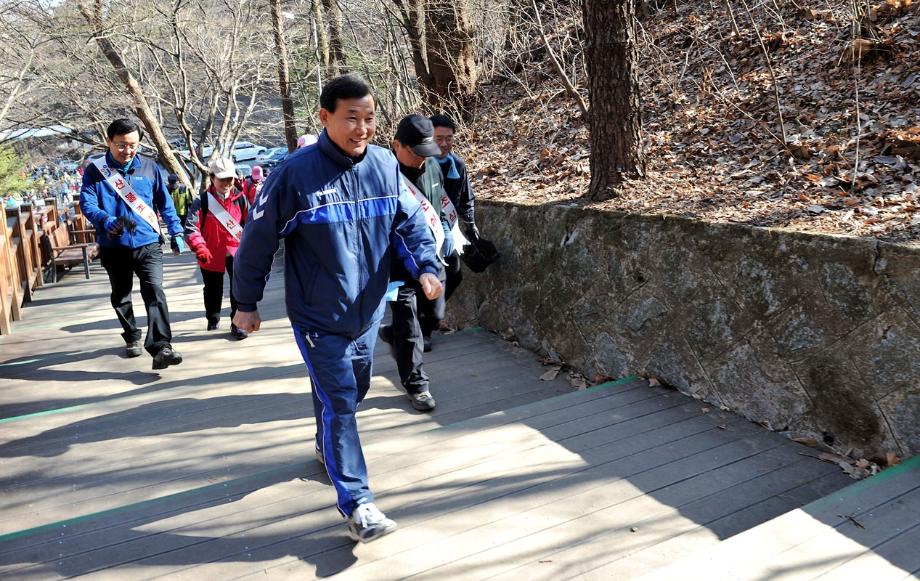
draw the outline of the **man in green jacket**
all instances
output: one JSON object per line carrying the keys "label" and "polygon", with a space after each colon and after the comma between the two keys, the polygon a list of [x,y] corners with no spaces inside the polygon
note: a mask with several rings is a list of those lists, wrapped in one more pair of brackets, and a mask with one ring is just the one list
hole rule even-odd
{"label": "man in green jacket", "polygon": [[[391,302],[392,324],[380,328],[380,338],[391,346],[391,352],[396,360],[401,382],[414,408],[420,411],[432,411],[436,402],[429,390],[429,379],[423,368],[423,352],[428,350],[425,339],[436,329],[444,315],[444,295],[432,300],[427,299],[418,283],[409,274],[399,260],[394,260],[391,269],[391,281],[402,281],[395,300]],[[433,157],[441,153],[433,137],[433,126],[430,120],[420,115],[409,115],[401,120],[391,145],[399,164],[405,185],[424,208],[427,222],[438,247],[439,258],[443,265],[444,257],[451,255],[454,249],[446,208],[442,206],[442,196],[446,198],[439,166]],[[445,277],[443,266],[439,277],[443,285]]]}
{"label": "man in green jacket", "polygon": [[167,182],[167,188],[169,193],[172,198],[177,214],[184,230],[186,225],[189,208],[192,202],[192,197],[186,186],[180,182],[178,176],[174,174],[169,174]]}

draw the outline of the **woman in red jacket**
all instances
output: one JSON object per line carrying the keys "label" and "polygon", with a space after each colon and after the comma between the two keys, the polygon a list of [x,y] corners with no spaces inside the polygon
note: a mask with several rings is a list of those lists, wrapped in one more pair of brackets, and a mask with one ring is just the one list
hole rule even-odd
{"label": "woman in red jacket", "polygon": [[[198,258],[204,284],[203,294],[208,331],[218,329],[223,296],[224,273],[229,274],[230,282],[231,322],[237,308],[237,303],[233,293],[233,257],[237,250],[250,205],[244,193],[234,187],[235,169],[233,161],[227,158],[214,158],[209,165],[209,174],[211,185],[193,201],[188,213],[186,229],[186,239]],[[231,323],[231,335],[237,339],[245,339],[248,334]]]}

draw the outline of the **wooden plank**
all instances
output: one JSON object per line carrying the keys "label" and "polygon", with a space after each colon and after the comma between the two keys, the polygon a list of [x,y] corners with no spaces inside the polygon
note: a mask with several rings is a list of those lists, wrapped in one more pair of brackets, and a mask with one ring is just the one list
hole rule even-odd
{"label": "wooden plank", "polygon": [[[328,508],[329,499],[317,498],[315,508],[302,518],[280,525],[287,531],[289,526],[301,532],[299,537],[291,542],[298,546],[303,543],[302,536],[316,530],[316,527],[328,527],[330,516],[336,524],[336,532],[332,536],[340,546],[351,547],[351,542],[344,537],[341,521],[332,509]],[[372,485],[387,498],[391,489],[400,488],[414,489],[420,475],[429,475],[424,467],[397,470],[382,478],[372,477]],[[484,472],[514,473],[514,466],[509,470],[505,461],[499,458],[480,466],[474,465],[454,473],[459,474],[460,482],[453,484],[461,489],[470,488],[470,479]],[[250,547],[257,546],[257,540],[261,538],[276,539],[273,527],[256,527],[245,532],[244,536],[250,540]],[[423,489],[423,495],[449,496],[452,491],[436,482],[430,482]],[[535,450],[527,458],[518,460],[534,467],[546,461],[547,450]],[[488,486],[488,494],[501,494],[507,485]],[[221,539],[214,539],[213,543],[206,544],[213,550],[219,550],[225,545]],[[187,550],[195,552],[198,559],[202,558],[205,547],[197,545]],[[479,496],[478,487],[467,494],[468,502],[474,502]],[[547,446],[552,450],[558,450],[567,458],[572,457],[569,452],[564,452],[557,446],[551,444]],[[703,423],[693,429],[713,428],[707,417]],[[636,446],[645,446],[638,441],[644,439],[640,436],[632,439]],[[441,477],[445,484],[453,480],[449,474]],[[273,551],[277,550],[273,543],[264,550]],[[509,483],[513,486],[521,486],[516,480]],[[371,465],[371,474],[377,474],[375,468]],[[577,466],[583,464],[574,457]],[[687,433],[685,428],[676,434]],[[176,560],[182,561],[183,557],[179,555]],[[129,565],[132,570],[139,565]],[[236,542],[231,542],[229,546],[236,546]]]}
{"label": "wooden plank", "polygon": [[[803,579],[813,579],[862,555],[881,543],[894,539],[902,532],[910,529],[920,523],[920,482],[917,487],[908,492],[834,526],[828,526],[822,533],[755,565],[746,571],[748,578],[759,578],[766,577],[780,581]],[[896,560],[891,563],[893,569],[908,573],[912,567],[910,563],[906,564],[906,572]],[[914,553],[920,553],[920,546],[915,546]]]}
{"label": "wooden plank", "polygon": [[891,539],[875,546],[870,550],[864,551],[857,557],[817,578],[823,581],[849,581],[855,579],[877,581],[892,581],[917,577],[920,567],[920,522],[912,527],[902,531]]}
{"label": "wooden plank", "polygon": [[[636,575],[637,571],[623,571],[619,563],[632,566],[639,554],[643,562],[639,571],[668,563],[685,546],[706,546],[718,541],[718,536],[709,530],[696,545],[683,542],[683,536],[728,515],[745,510],[768,498],[814,481],[816,470],[828,470],[812,460],[798,457],[783,443],[777,447],[656,490],[609,515],[590,515],[566,524],[559,532],[571,528],[568,544],[555,536],[556,528],[546,532],[546,548],[538,557],[512,563],[504,568],[509,572],[497,578],[563,578],[575,573],[584,574],[600,567],[607,567],[604,573],[596,578],[627,579]],[[580,522],[601,518],[619,524],[578,529]],[[587,530],[597,531],[586,535]]]}
{"label": "wooden plank", "polygon": [[[397,463],[389,469],[397,474],[402,473],[406,462],[414,462],[425,461],[426,457],[420,457],[405,456],[400,454],[396,457]],[[460,459],[456,457],[452,457],[447,465],[454,467],[461,465]],[[446,431],[444,436],[456,438],[456,432]],[[477,448],[487,455],[491,453],[493,449]],[[372,466],[372,474],[377,474],[378,470],[376,466]],[[494,437],[489,436],[484,441],[494,442]],[[622,397],[629,397],[630,392],[623,392]],[[437,451],[433,450],[429,455],[436,455]],[[382,467],[378,472],[384,472],[386,468]],[[298,442],[301,449],[307,448]],[[564,416],[558,421],[564,421]],[[633,398],[637,394],[632,394]],[[499,420],[499,415],[495,417]],[[481,431],[478,435],[482,435]],[[55,548],[60,550],[60,547]]]}
{"label": "wooden plank", "polygon": [[859,519],[869,511],[920,486],[920,457],[915,457],[878,475],[852,485],[799,509],[789,512],[762,525],[746,531],[721,543],[709,552],[651,573],[643,579],[672,579],[674,574],[687,575],[711,574],[719,570],[718,578],[743,578],[746,571],[755,570],[758,564],[821,535],[830,529],[847,522],[850,517]]}
{"label": "wooden plank", "polygon": [[[346,541],[334,550],[324,549],[323,566],[335,569],[340,562],[352,562],[355,555],[364,563],[388,556],[393,550],[390,543],[414,547],[425,545],[424,560],[446,558],[451,552],[455,535],[487,522],[527,511],[535,494],[546,494],[543,504],[604,486],[605,482],[589,472],[591,468],[581,457],[555,444],[548,444],[527,452],[496,457],[487,462],[426,479],[423,472],[402,471],[402,485],[382,487],[387,492],[379,504],[402,523],[400,534],[388,537],[369,545],[354,547]],[[710,449],[725,436],[716,436],[712,418],[698,417],[620,439],[615,446],[606,446],[604,467],[609,471],[623,471],[622,478],[661,466],[686,455],[688,451]],[[224,555],[224,562],[197,568],[187,574],[209,577],[226,575],[230,570],[238,571],[240,564],[230,555]],[[310,566],[310,556],[300,553],[298,560],[282,559],[276,566],[298,568],[302,565]],[[404,577],[421,565],[420,561],[410,566],[401,562],[395,568]],[[374,578],[387,578],[393,574],[393,569],[374,566]],[[272,554],[283,547],[295,550],[297,539],[271,547]],[[434,528],[416,525],[429,520],[435,523]],[[253,558],[258,559],[261,552],[252,551]],[[661,454],[642,453],[661,449]],[[262,562],[258,569],[271,567]],[[672,445],[680,440],[681,446]]]}

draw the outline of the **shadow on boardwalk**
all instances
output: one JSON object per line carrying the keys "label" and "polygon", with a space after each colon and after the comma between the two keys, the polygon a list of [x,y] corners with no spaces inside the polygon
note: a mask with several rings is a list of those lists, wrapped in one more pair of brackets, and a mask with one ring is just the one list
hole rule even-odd
{"label": "shadow on boardwalk", "polygon": [[0,542],[0,576],[22,579],[76,576],[95,572],[113,578],[337,577],[375,580],[418,576],[438,579],[521,578],[633,578],[841,488],[848,481],[832,467],[800,454],[797,446],[732,414],[704,409],[699,402],[634,380],[574,393],[563,376],[547,382],[535,356],[475,329],[436,338],[436,349],[425,357],[439,406],[433,414],[417,414],[397,387],[394,361],[378,347],[373,387],[358,416],[377,503],[401,524],[398,532],[369,545],[355,546],[347,539],[322,467],[312,457],[314,424],[308,382],[283,311],[280,271],[274,273],[262,304],[263,330],[243,342],[229,341],[226,332],[206,333],[194,263],[184,258],[168,262],[166,281],[176,344],[187,360],[180,366],[153,373],[148,356],[124,359],[102,272],[96,267],[91,281],[47,287],[13,336],[1,337],[0,454],[3,460]]}

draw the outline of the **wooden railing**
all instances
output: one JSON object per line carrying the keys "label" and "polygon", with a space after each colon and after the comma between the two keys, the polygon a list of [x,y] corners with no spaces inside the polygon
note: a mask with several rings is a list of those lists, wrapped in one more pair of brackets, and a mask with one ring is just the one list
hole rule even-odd
{"label": "wooden railing", "polygon": [[0,334],[10,334],[12,329],[12,322],[21,319],[22,291],[21,278],[15,257],[18,249],[18,244],[11,235],[8,223],[9,219],[4,211],[4,219],[0,221]]}
{"label": "wooden railing", "polygon": [[22,319],[22,305],[33,300],[36,290],[44,284],[44,269],[48,267],[51,282],[56,282],[59,268],[83,264],[85,277],[89,278],[89,263],[95,256],[95,245],[92,232],[85,217],[79,212],[79,206],[75,206],[75,214],[68,226],[67,209],[59,207],[56,200],[49,198],[41,208],[26,204],[16,208],[5,208],[0,214],[3,218],[0,222],[0,334],[10,334],[13,322]]}

